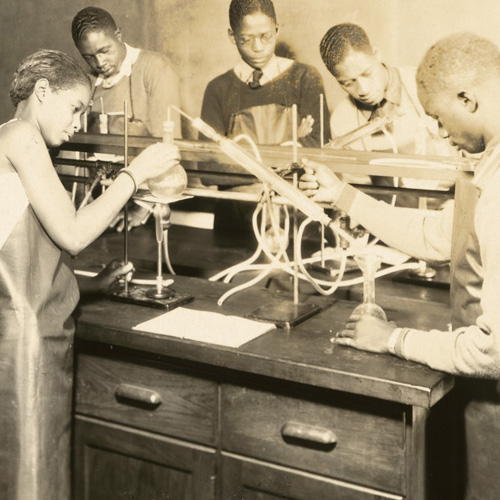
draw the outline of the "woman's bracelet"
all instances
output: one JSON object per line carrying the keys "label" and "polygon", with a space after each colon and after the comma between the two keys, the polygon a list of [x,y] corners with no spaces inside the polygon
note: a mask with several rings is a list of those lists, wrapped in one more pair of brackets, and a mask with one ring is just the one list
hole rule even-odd
{"label": "woman's bracelet", "polygon": [[124,173],[128,175],[132,180],[134,184],[134,190],[132,194],[133,197],[137,192],[138,188],[138,184],[136,179],[133,173],[130,169],[126,168],[124,168],[119,171],[119,174]]}

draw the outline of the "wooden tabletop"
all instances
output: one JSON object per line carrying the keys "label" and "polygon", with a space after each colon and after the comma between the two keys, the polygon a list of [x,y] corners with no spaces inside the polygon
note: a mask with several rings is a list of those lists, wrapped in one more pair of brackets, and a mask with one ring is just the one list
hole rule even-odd
{"label": "wooden tabletop", "polygon": [[[277,328],[238,348],[232,348],[132,330],[133,326],[164,313],[163,310],[104,299],[89,300],[81,304],[77,320],[77,339],[102,343],[193,362],[332,389],[428,408],[441,399],[453,386],[453,377],[414,363],[402,360],[390,355],[377,355],[341,346],[332,346],[330,339],[342,326],[357,303],[352,301],[308,293],[300,295],[300,301],[321,306],[321,312],[290,329]],[[217,300],[231,285],[194,277],[174,276],[176,292],[193,294],[194,301],[182,307],[243,316],[267,304],[293,300],[287,291],[271,291],[263,287],[255,286],[231,296],[222,306],[217,306]],[[379,295],[377,301],[385,310],[389,320],[396,321],[398,325],[425,329],[436,328],[446,329],[450,314],[446,304],[397,293]],[[409,287],[402,283],[396,287]]]}

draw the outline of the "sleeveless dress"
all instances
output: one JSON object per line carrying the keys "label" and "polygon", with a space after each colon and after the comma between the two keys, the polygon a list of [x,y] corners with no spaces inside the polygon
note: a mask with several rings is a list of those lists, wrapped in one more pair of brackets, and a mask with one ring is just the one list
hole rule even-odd
{"label": "sleeveless dress", "polygon": [[10,195],[19,201],[24,196],[25,203],[19,207],[16,214],[0,200],[0,497],[4,500],[67,500],[71,498],[70,466],[72,385],[73,379],[73,346],[74,324],[71,314],[80,298],[76,280],[61,251],[45,232],[27,199],[17,173],[0,175],[0,199]]}

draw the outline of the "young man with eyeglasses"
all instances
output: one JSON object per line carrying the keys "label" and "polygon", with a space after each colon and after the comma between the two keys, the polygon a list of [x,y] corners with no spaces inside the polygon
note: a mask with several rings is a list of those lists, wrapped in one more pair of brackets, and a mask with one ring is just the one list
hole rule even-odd
{"label": "young man with eyeglasses", "polygon": [[[320,97],[324,92],[322,80],[317,69],[294,60],[276,56],[275,51],[278,40],[278,25],[272,0],[232,0],[229,9],[229,37],[242,58],[233,68],[212,80],[206,88],[203,101],[201,118],[223,135],[232,138],[242,134],[250,136],[257,144],[279,145],[293,140],[292,105],[297,104],[298,140],[304,147],[317,147],[321,146]],[[215,207],[215,234],[237,234],[243,238],[252,234],[252,215],[255,205],[248,202],[233,202],[229,200],[218,200]],[[250,192],[261,192],[262,185],[229,180],[223,185],[219,184],[219,189]],[[329,111],[323,98],[324,132],[323,143],[330,138]]]}
{"label": "young man with eyeglasses", "polygon": [[[297,104],[299,128],[298,138],[301,144],[307,147],[320,147],[320,94],[324,94],[323,84],[320,76],[316,69],[291,59],[275,56],[275,51],[278,38],[278,27],[274,7],[271,0],[232,0],[229,10],[229,18],[230,24],[229,35],[231,42],[235,44],[241,58],[234,68],[212,80],[208,85],[205,92],[202,109],[202,118],[222,134],[229,137],[234,137],[242,133],[248,134],[259,144],[280,144],[292,140],[292,105]],[[324,141],[329,139],[329,111],[323,98],[324,126]]]}

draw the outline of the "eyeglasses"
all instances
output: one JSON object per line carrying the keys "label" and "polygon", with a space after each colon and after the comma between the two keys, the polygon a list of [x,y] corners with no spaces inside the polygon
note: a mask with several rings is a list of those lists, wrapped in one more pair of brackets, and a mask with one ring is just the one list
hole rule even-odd
{"label": "eyeglasses", "polygon": [[277,32],[277,27],[275,31],[271,31],[256,35],[250,35],[238,36],[233,33],[232,34],[234,38],[240,45],[245,46],[249,45],[254,42],[258,39],[262,44],[267,45],[271,44],[274,40]]}

